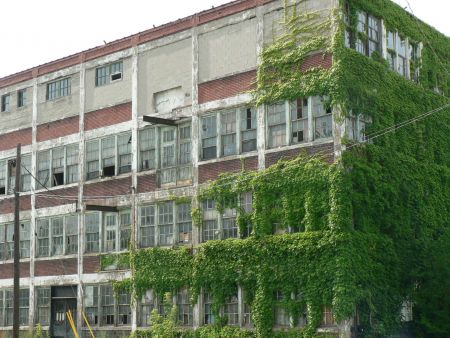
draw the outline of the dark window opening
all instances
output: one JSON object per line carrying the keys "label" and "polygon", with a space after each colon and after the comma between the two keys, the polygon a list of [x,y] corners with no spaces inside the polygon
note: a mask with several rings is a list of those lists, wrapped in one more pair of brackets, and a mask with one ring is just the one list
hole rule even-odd
{"label": "dark window opening", "polygon": [[103,177],[111,177],[115,175],[115,166],[107,166],[109,167],[104,167],[103,170]]}
{"label": "dark window opening", "polygon": [[247,124],[246,129],[249,130],[247,129],[252,129],[252,113],[250,108],[247,108],[246,113],[246,120]]}
{"label": "dark window opening", "polygon": [[214,147],[209,147],[203,148],[203,159],[206,160],[216,158],[217,153],[216,146],[212,146]]}
{"label": "dark window opening", "polygon": [[93,172],[88,172],[87,175],[87,180],[89,180],[94,179],[99,177],[99,172],[97,171]]}
{"label": "dark window opening", "polygon": [[119,174],[121,174],[131,172],[131,165],[127,165],[119,167]]}
{"label": "dark window opening", "polygon": [[257,146],[257,144],[256,139],[250,139],[252,140],[248,140],[242,141],[242,152],[248,152],[256,150]]}
{"label": "dark window opening", "polygon": [[112,74],[111,77],[111,81],[113,81],[120,80],[122,77],[122,73],[114,73],[116,74]]}
{"label": "dark window opening", "polygon": [[4,195],[6,192],[6,188],[4,187],[0,187],[0,195]]}
{"label": "dark window opening", "polygon": [[113,325],[114,323],[114,315],[106,315],[105,318],[105,324],[108,325]]}
{"label": "dark window opening", "polygon": [[292,133],[293,141],[296,142],[300,142],[304,141],[304,136],[303,131],[297,131]]}
{"label": "dark window opening", "polygon": [[64,173],[57,173],[53,174],[53,186],[57,186],[64,185]]}

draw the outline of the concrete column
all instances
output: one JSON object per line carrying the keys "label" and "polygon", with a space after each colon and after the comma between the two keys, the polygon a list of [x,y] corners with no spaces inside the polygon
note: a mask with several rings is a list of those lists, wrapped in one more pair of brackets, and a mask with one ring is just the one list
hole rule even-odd
{"label": "concrete column", "polygon": [[[132,248],[137,248],[138,238],[138,207],[136,204],[137,180],[137,172],[139,171],[138,152],[138,109],[138,48],[135,46],[132,53],[132,92],[131,94],[132,100],[132,171],[131,204],[131,209],[133,219],[132,224],[132,234],[131,238],[134,243],[132,243]],[[132,316],[131,329],[133,333],[137,328],[137,312],[138,302],[134,301],[131,305]]]}
{"label": "concrete column", "polygon": [[239,320],[239,324],[242,328],[244,325],[244,294],[243,290],[241,286],[238,286],[238,310]]}
{"label": "concrete column", "polygon": [[382,20],[380,21],[381,29],[381,43],[382,57],[386,60],[388,56],[387,45],[387,33],[386,26],[384,20]]}
{"label": "concrete column", "polygon": [[83,319],[82,315],[83,307],[83,282],[82,284],[83,266],[84,240],[83,237],[85,232],[83,196],[83,192],[85,177],[85,164],[84,160],[85,146],[84,121],[85,113],[85,77],[86,73],[85,64],[81,62],[80,77],[80,88],[79,105],[80,109],[79,120],[79,155],[78,159],[79,177],[78,202],[77,209],[79,226],[78,229],[78,260],[77,273],[79,282],[77,290],[77,328],[78,332],[82,332],[82,325]]}
{"label": "concrete column", "polygon": [[351,338],[351,332],[352,320],[350,319],[346,320],[344,320],[344,321],[338,324],[339,338]]}
{"label": "concrete column", "polygon": [[406,59],[406,68],[405,73],[407,78],[410,79],[411,79],[410,65],[410,61],[409,44],[409,40],[408,36],[405,40]]}
{"label": "concrete column", "polygon": [[[263,104],[263,106],[257,107],[257,140],[258,162],[258,170],[265,170],[265,160],[266,138],[265,108]],[[256,9],[256,17],[257,21],[256,34],[256,41],[257,63],[258,68],[261,64],[262,60],[261,56],[264,48],[264,7],[259,5]]]}
{"label": "concrete column", "polygon": [[291,136],[290,138],[292,128],[291,127],[290,109],[290,105],[289,101],[285,101],[285,112],[286,128],[285,143],[287,146],[291,144]]}
{"label": "concrete column", "polygon": [[191,94],[192,104],[192,127],[191,131],[192,145],[191,143],[192,151],[192,163],[193,167],[192,174],[193,185],[196,189],[198,186],[198,172],[199,150],[200,145],[199,138],[199,119],[198,115],[199,109],[198,93],[199,63],[199,56],[198,35],[198,31],[196,26],[191,29],[192,51],[192,90]]}
{"label": "concrete column", "polygon": [[313,101],[312,97],[308,97],[308,131],[307,140],[308,142],[312,142],[314,139],[314,129],[313,110]]}
{"label": "concrete column", "polygon": [[333,136],[334,154],[334,158],[336,159],[341,157],[342,153],[345,149],[345,147],[342,143],[342,139],[345,134],[345,119],[342,115],[340,109],[337,107],[333,107],[332,116],[332,130]]}
{"label": "concrete column", "polygon": [[[29,325],[31,329],[34,325],[35,305],[35,289],[34,285],[36,244],[35,236],[36,230],[36,197],[35,193],[37,184],[36,180],[32,179],[31,182],[31,209],[30,232],[30,273],[29,296]],[[38,84],[36,76],[33,81],[32,106],[32,144],[31,167],[31,171],[36,178],[37,176],[37,113]]]}

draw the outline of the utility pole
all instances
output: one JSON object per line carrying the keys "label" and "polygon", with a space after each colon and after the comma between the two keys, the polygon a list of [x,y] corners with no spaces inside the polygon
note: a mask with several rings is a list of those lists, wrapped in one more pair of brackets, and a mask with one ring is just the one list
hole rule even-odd
{"label": "utility pole", "polygon": [[21,168],[21,146],[20,142],[17,146],[17,152],[15,166],[15,184],[14,193],[15,203],[14,226],[14,280],[13,303],[13,338],[19,338],[19,308],[20,278],[20,227],[19,212],[20,206],[19,199]]}

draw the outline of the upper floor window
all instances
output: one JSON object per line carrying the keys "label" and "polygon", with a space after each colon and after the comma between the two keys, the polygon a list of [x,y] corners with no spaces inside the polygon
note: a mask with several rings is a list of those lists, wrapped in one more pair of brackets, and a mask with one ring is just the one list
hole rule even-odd
{"label": "upper floor window", "polygon": [[27,103],[27,89],[22,89],[17,92],[17,105],[20,109],[20,107],[24,107]]}
{"label": "upper floor window", "polygon": [[102,86],[108,84],[112,82],[117,81],[122,79],[123,71],[123,65],[122,61],[120,61],[108,65],[96,68],[96,77],[95,81],[96,86]]}
{"label": "upper floor window", "polygon": [[104,138],[86,142],[86,179],[88,180],[100,177],[109,177],[130,172],[131,170],[131,161],[132,157],[131,150],[131,133],[123,133],[125,134],[109,136]]}
{"label": "upper floor window", "polygon": [[190,204],[179,204],[175,205],[173,201],[168,201],[155,205],[142,206],[140,209],[139,236],[140,247],[167,246],[175,243],[190,243],[192,238],[192,228],[191,209]]}
{"label": "upper floor window", "polygon": [[[0,224],[0,260],[6,260],[13,259],[14,243],[14,224]],[[26,258],[30,257],[30,222],[26,221],[20,223],[20,258]]]}
{"label": "upper floor window", "polygon": [[[13,300],[13,289],[4,289],[0,291],[0,327],[5,327],[13,325],[13,313],[14,309]],[[20,289],[19,294],[19,323],[22,327],[28,325],[29,317],[29,289]]]}
{"label": "upper floor window", "polygon": [[[357,51],[364,55],[372,56],[374,52],[381,52],[380,36],[381,28],[381,24],[379,19],[367,13],[362,11],[358,11],[357,33],[354,39],[355,47]],[[353,44],[351,40],[350,45]]]}
{"label": "upper floor window", "polygon": [[159,182],[162,184],[173,183],[190,179],[192,175],[192,170],[191,165],[192,161],[191,148],[191,126],[187,124],[183,124],[176,127],[171,126],[157,127],[153,127],[144,129],[139,132],[139,154],[140,170],[160,169]]}
{"label": "upper floor window", "polygon": [[20,172],[21,177],[19,191],[25,192],[30,190],[31,186],[31,155],[23,155],[21,161],[21,169],[17,171],[15,159],[4,160],[0,160],[0,195],[13,194],[15,187],[15,180],[16,172]]}
{"label": "upper floor window", "polygon": [[228,156],[246,152],[255,151],[257,146],[256,141],[257,134],[256,119],[256,109],[249,107],[241,107],[239,108],[234,108],[221,111],[205,116],[201,118],[201,128],[200,132],[201,138],[201,159],[205,160],[212,159],[223,156]]}
{"label": "upper floor window", "polygon": [[6,94],[1,96],[1,112],[9,112],[10,110],[10,102],[11,96],[10,94]]}
{"label": "upper floor window", "polygon": [[37,219],[36,232],[37,237],[36,242],[36,257],[58,256],[67,254],[76,254],[78,251],[78,215],[70,215],[68,216],[61,216],[49,218]]}
{"label": "upper floor window", "polygon": [[70,78],[67,78],[63,79],[48,83],[47,86],[46,99],[49,100],[53,100],[62,97],[67,96],[71,94],[71,80]]}
{"label": "upper floor window", "polygon": [[239,238],[238,230],[238,226],[236,222],[236,218],[237,214],[235,209],[225,209],[223,214],[221,215],[218,213],[215,207],[215,203],[212,199],[208,199],[203,202],[203,214],[202,237],[202,243],[211,240],[223,239],[232,238]]}
{"label": "upper floor window", "polygon": [[[51,187],[78,182],[78,144],[75,144],[38,152],[38,157],[37,164],[38,178],[40,184],[46,187]],[[37,190],[43,187],[41,186],[37,186]]]}

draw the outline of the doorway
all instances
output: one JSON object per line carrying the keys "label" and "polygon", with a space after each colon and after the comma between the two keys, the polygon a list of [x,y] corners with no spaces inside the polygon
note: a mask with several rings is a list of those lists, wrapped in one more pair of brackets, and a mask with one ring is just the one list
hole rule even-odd
{"label": "doorway", "polygon": [[52,287],[51,324],[51,337],[56,338],[74,338],[75,336],[67,316],[67,313],[70,309],[75,323],[76,325],[77,303],[76,295],[77,291],[77,286],[62,286],[60,287]]}

